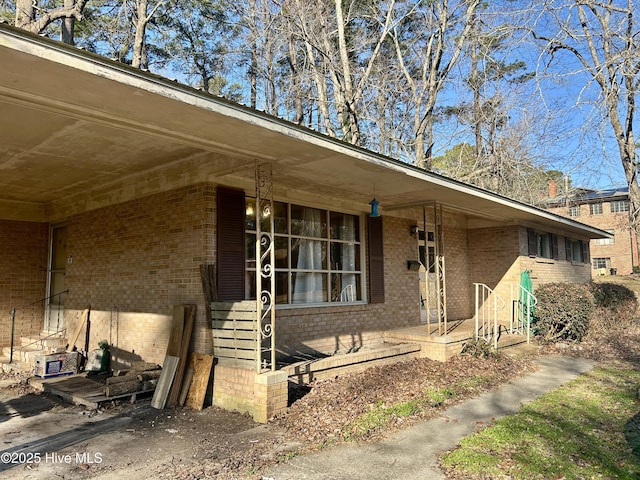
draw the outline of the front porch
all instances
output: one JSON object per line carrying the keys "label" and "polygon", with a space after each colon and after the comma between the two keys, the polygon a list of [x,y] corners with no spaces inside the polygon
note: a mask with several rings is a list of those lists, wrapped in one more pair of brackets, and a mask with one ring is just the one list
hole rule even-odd
{"label": "front porch", "polygon": [[[340,374],[358,372],[368,368],[416,358],[427,358],[438,361],[445,361],[455,355],[460,354],[465,344],[475,340],[476,325],[475,318],[448,322],[446,334],[443,325],[439,332],[437,324],[423,325],[394,329],[384,332],[381,343],[366,345],[354,352],[329,356],[321,358],[310,358],[281,366],[280,370],[286,372],[290,382],[301,384],[333,377]],[[537,348],[528,344],[526,336],[509,332],[509,326],[499,325],[498,352],[507,349],[515,352],[515,347],[533,350]]]}

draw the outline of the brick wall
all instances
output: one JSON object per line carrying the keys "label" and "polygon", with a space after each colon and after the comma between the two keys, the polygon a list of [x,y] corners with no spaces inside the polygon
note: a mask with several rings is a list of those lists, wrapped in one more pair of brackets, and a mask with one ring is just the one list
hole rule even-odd
{"label": "brick wall", "polygon": [[265,423],[274,416],[285,411],[288,405],[288,380],[286,372],[282,371],[268,372],[257,374],[252,370],[219,365],[214,367],[214,387],[213,396],[215,405],[225,409],[249,413],[258,422]]}
{"label": "brick wall", "polygon": [[528,240],[526,227],[506,227],[469,230],[470,264],[470,270],[472,274],[473,282],[484,283],[505,301],[505,307],[499,314],[501,318],[508,318],[509,308],[508,304],[513,294],[517,299],[521,273],[529,269],[534,290],[541,284],[560,282],[581,283],[588,282],[591,278],[591,272],[589,264],[571,262],[566,260],[564,237],[559,237],[559,260],[532,257],[528,257]]}
{"label": "brick wall", "polygon": [[49,228],[48,224],[38,223],[0,220],[0,345],[10,345],[11,321],[10,311],[14,308],[30,305],[16,310],[16,336],[39,333],[43,326],[44,310],[44,299],[46,295],[46,278],[48,251],[48,236]]}
{"label": "brick wall", "polygon": [[[627,212],[611,213],[610,206],[610,202],[603,202],[602,209],[603,214],[590,215],[590,208],[587,204],[578,206],[580,210],[580,215],[572,218],[583,223],[605,230],[614,230],[614,243],[605,245],[596,245],[595,241],[591,239],[590,246],[590,254],[591,258],[611,258],[610,268],[616,268],[618,274],[628,274],[633,271],[634,261],[634,253],[637,261],[637,246],[633,240]],[[551,208],[548,210],[560,215],[568,216],[566,207],[560,207],[556,208]],[[600,273],[594,270],[593,275]]]}
{"label": "brick wall", "polygon": [[473,315],[472,304],[472,277],[469,266],[470,258],[469,244],[467,230],[457,227],[447,225],[445,218],[444,234],[446,297],[447,316],[448,320],[468,319]]}
{"label": "brick wall", "polygon": [[192,345],[192,349],[201,353],[212,353],[212,342],[210,328],[207,324],[200,274],[200,263],[213,262],[215,247],[215,188],[209,185],[198,185],[158,194],[77,215],[68,220],[67,252],[73,262],[67,265],[66,282],[69,294],[65,319],[70,332],[74,331],[82,310],[87,305],[91,305],[90,349],[97,348],[98,341],[107,339],[112,346],[116,362],[123,363],[141,359],[162,364],[168,342],[169,324],[174,304],[196,304],[198,310]]}

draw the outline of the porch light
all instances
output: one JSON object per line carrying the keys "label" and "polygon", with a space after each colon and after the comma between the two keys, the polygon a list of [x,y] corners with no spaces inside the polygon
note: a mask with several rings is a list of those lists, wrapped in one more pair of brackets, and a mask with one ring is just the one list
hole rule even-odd
{"label": "porch light", "polygon": [[380,215],[378,211],[379,202],[374,197],[369,203],[371,207],[371,212],[369,216],[372,217],[379,217]]}
{"label": "porch light", "polygon": [[410,235],[415,237],[418,234],[419,228],[417,224],[415,224],[410,227]]}

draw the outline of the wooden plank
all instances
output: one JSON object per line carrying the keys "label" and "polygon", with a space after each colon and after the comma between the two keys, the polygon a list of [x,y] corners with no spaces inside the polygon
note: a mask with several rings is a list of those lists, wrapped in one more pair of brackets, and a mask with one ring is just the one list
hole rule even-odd
{"label": "wooden plank", "polygon": [[186,315],[186,319],[182,337],[179,359],[175,374],[175,380],[171,386],[167,400],[167,405],[170,407],[174,407],[178,403],[184,372],[186,367],[190,343],[196,315],[196,305],[185,305]]}
{"label": "wooden plank", "polygon": [[173,314],[169,339],[166,355],[178,357],[180,356],[180,351],[184,327],[185,317],[185,305],[177,305],[173,307]]}
{"label": "wooden plank", "polygon": [[255,339],[252,340],[248,339],[236,339],[222,338],[214,337],[215,341],[217,347],[221,347],[241,349],[254,351],[256,343]]}
{"label": "wooden plank", "polygon": [[212,333],[214,338],[219,339],[236,339],[253,340],[255,343],[256,335],[256,331],[236,330],[217,330]]}
{"label": "wooden plank", "polygon": [[255,309],[252,311],[236,311],[238,310],[230,311],[212,311],[211,314],[213,320],[239,320],[256,321],[256,313]]}
{"label": "wooden plank", "polygon": [[134,375],[132,381],[119,383],[108,385],[104,387],[104,393],[106,397],[111,397],[134,393],[142,391],[143,387],[142,382],[138,380]]}
{"label": "wooden plank", "polygon": [[186,367],[183,381],[179,399],[179,405],[182,406],[184,405],[187,397],[187,395],[190,390],[194,374],[193,366],[191,364]]}
{"label": "wooden plank", "polygon": [[168,394],[171,386],[174,380],[175,374],[178,364],[179,358],[174,356],[167,355],[164,360],[162,372],[160,377],[152,399],[151,406],[154,408],[162,410],[165,406]]}
{"label": "wooden plank", "polygon": [[199,354],[195,353],[190,355],[190,360],[193,364],[193,370],[194,374],[190,389],[187,395],[186,406],[193,408],[197,410],[202,410],[204,406],[204,401],[209,382],[211,376],[211,372],[214,357],[211,355]]}
{"label": "wooden plank", "polygon": [[210,306],[212,311],[256,311],[256,300],[244,300],[246,301],[224,302],[212,302]]}
{"label": "wooden plank", "polygon": [[255,350],[243,350],[227,348],[222,348],[214,347],[214,354],[216,358],[232,358],[248,360],[255,360]]}
{"label": "wooden plank", "polygon": [[78,340],[83,327],[88,319],[90,314],[91,306],[89,305],[82,311],[80,322],[77,327],[73,337],[72,336],[72,341],[69,345],[69,348],[72,352]]}
{"label": "wooden plank", "polygon": [[257,323],[254,319],[249,321],[227,320],[212,320],[212,328],[215,330],[236,330],[255,331],[257,327]]}

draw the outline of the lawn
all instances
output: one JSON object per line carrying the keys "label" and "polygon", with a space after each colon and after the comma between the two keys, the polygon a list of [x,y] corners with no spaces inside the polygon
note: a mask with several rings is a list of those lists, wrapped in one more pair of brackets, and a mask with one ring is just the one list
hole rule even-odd
{"label": "lawn", "polygon": [[637,398],[640,385],[640,371],[627,364],[618,364],[595,369],[572,382],[524,406],[519,414],[497,420],[491,427],[462,440],[458,448],[445,454],[440,460],[450,479],[636,479],[640,478],[640,403]]}

